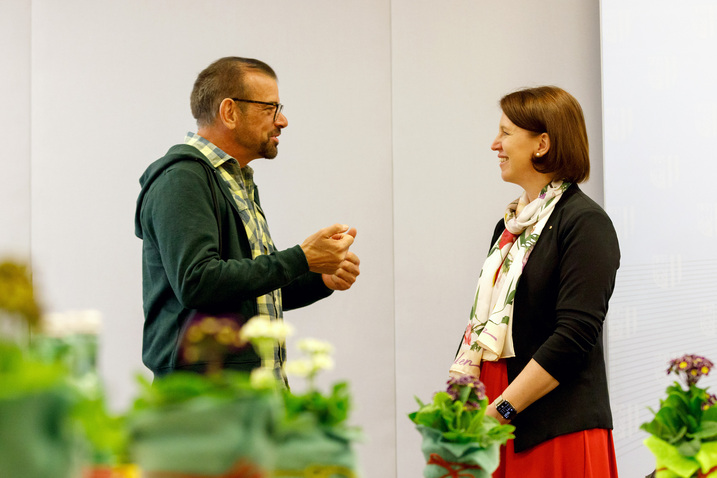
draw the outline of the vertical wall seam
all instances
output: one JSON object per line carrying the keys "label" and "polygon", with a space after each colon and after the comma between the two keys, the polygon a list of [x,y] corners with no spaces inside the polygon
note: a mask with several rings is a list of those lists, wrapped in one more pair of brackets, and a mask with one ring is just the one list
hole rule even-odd
{"label": "vertical wall seam", "polygon": [[398,478],[398,418],[399,414],[398,405],[397,366],[398,356],[397,352],[398,348],[398,334],[396,316],[397,305],[396,302],[396,242],[395,219],[396,214],[395,193],[395,148],[393,131],[394,111],[395,106],[394,101],[393,48],[393,18],[392,14],[393,6],[393,0],[388,0],[389,50],[389,67],[390,89],[390,118],[389,125],[390,129],[391,159],[391,212],[392,210],[391,221],[392,240],[391,247],[393,292],[392,296],[393,308],[394,361],[393,372],[394,394],[394,477]]}

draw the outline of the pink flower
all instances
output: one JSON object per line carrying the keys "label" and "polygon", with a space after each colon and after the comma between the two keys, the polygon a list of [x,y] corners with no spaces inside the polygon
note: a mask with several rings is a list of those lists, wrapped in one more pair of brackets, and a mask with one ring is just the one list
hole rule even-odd
{"label": "pink flower", "polygon": [[466,345],[471,345],[471,341],[472,327],[470,322],[467,326],[464,336],[464,344]]}

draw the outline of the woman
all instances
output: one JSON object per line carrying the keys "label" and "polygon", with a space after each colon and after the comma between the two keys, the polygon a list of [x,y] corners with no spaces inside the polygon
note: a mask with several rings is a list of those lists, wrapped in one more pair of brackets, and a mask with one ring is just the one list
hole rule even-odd
{"label": "woman", "polygon": [[486,413],[516,427],[515,436],[501,451],[501,464],[493,478],[528,478],[532,477],[601,478],[617,476],[612,433],[612,422],[602,344],[602,329],[619,264],[619,249],[616,234],[608,215],[576,186],[589,177],[588,141],[582,110],[576,99],[560,88],[548,86],[517,91],[502,98],[499,133],[491,147],[498,155],[502,179],[524,188],[521,197],[511,203],[495,230],[491,248],[482,269],[470,320],[450,373],[480,375],[492,403]]}

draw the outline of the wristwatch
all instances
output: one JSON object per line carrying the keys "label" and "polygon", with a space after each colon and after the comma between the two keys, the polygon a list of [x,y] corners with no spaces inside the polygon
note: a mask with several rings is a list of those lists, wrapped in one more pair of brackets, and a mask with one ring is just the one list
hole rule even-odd
{"label": "wristwatch", "polygon": [[514,419],[518,412],[508,401],[504,399],[501,394],[494,402],[496,409],[501,416],[507,420],[511,420]]}

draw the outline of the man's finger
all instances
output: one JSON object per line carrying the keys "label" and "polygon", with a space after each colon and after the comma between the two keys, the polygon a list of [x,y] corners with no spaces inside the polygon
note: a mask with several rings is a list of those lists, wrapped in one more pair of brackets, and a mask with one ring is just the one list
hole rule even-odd
{"label": "man's finger", "polygon": [[350,251],[348,251],[346,257],[343,259],[356,265],[360,265],[360,260],[358,256],[354,253]]}
{"label": "man's finger", "polygon": [[349,230],[349,226],[347,225],[337,223],[324,229],[324,236],[328,238],[335,236],[335,235],[347,232]]}

